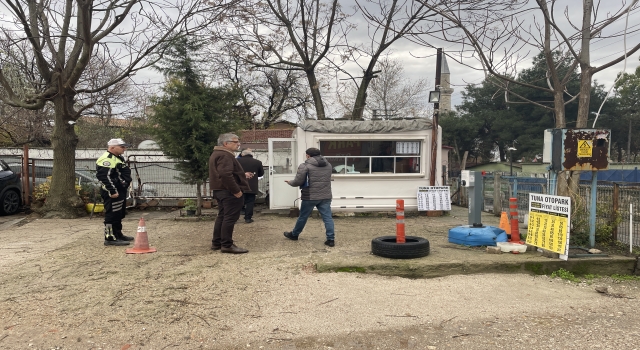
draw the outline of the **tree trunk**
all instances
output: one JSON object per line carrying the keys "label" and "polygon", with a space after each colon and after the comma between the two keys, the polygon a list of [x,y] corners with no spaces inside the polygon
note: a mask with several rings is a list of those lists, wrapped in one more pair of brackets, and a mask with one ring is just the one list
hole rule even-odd
{"label": "tree trunk", "polygon": [[73,97],[66,96],[62,94],[53,100],[55,115],[55,122],[52,139],[53,153],[53,169],[50,190],[46,198],[45,206],[41,210],[46,213],[45,217],[74,218],[83,214],[83,202],[76,192],[75,187],[76,182],[75,175],[75,152],[78,141],[74,128],[75,123],[69,124],[70,121],[74,121],[68,110],[69,106],[73,106]]}
{"label": "tree trunk", "polygon": [[362,80],[360,85],[358,91],[352,114],[352,120],[359,120],[363,118],[363,112],[366,105],[367,93],[366,93],[369,85],[371,81],[374,77],[374,68],[378,58],[379,54],[376,54],[370,61],[366,71],[364,72]]}
{"label": "tree trunk", "polygon": [[323,103],[320,92],[319,85],[314,72],[311,70],[306,72],[306,74],[309,84],[316,111],[317,119],[322,120],[326,119]]}
{"label": "tree trunk", "polygon": [[357,94],[352,113],[352,120],[359,120],[363,118],[363,113],[366,102],[367,95],[366,92],[368,88],[371,78],[367,78],[366,73],[362,80],[359,88]]}
{"label": "tree trunk", "polygon": [[[619,143],[616,144],[617,148],[617,162],[622,162],[623,152],[622,145]],[[627,159],[627,157],[625,154],[625,159]]]}
{"label": "tree trunk", "polygon": [[631,148],[632,128],[632,121],[630,117],[629,122],[628,137],[626,153],[625,158],[627,163],[629,163],[630,159],[631,152]]}
{"label": "tree trunk", "polygon": [[456,159],[458,164],[458,168],[460,169],[462,164],[460,156],[460,152],[459,148],[457,144],[457,142],[454,138],[454,143]]}
{"label": "tree trunk", "polygon": [[201,182],[200,180],[196,182],[196,215],[200,217],[202,213],[201,209],[202,205],[202,180]]}
{"label": "tree trunk", "polygon": [[583,0],[583,13],[581,33],[581,46],[579,56],[579,63],[581,71],[580,90],[577,121],[576,124],[576,128],[583,128],[587,127],[589,112],[590,97],[592,78],[592,73],[590,64],[591,19],[593,8],[593,0]]}
{"label": "tree trunk", "polygon": [[554,102],[555,124],[555,128],[566,128],[566,118],[564,100],[564,93],[562,89],[559,90],[556,88],[553,93],[554,97]]}
{"label": "tree trunk", "polygon": [[592,74],[588,64],[581,63],[581,74],[579,102],[577,120],[576,124],[576,128],[584,128],[588,127],[589,107],[590,101],[590,97],[592,78]]}

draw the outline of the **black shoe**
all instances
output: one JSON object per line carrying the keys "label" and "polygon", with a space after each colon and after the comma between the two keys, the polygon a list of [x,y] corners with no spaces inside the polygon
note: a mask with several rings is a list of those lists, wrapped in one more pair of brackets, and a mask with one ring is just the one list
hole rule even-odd
{"label": "black shoe", "polygon": [[131,244],[127,241],[121,240],[105,240],[104,243],[105,246],[125,246]]}
{"label": "black shoe", "polygon": [[245,219],[245,223],[251,223],[255,221],[252,219]]}
{"label": "black shoe", "polygon": [[330,247],[334,247],[335,245],[335,241],[333,240],[328,240],[324,242],[324,244]]}
{"label": "black shoe", "polygon": [[222,247],[221,250],[222,253],[241,254],[246,253],[249,251],[246,249],[241,248],[234,245],[230,246],[232,247]]}
{"label": "black shoe", "polygon": [[121,235],[116,237],[117,240],[128,241],[134,241],[134,237],[123,235]]}
{"label": "black shoe", "polygon": [[221,246],[218,246],[212,245],[211,250],[220,250],[221,248]]}
{"label": "black shoe", "polygon": [[293,232],[284,232],[284,236],[289,239],[292,240],[298,240],[298,236],[295,236],[291,233]]}

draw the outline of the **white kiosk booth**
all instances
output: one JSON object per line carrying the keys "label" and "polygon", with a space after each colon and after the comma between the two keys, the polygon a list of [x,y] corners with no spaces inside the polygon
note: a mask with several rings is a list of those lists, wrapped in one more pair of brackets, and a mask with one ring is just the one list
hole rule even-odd
{"label": "white kiosk booth", "polygon": [[[332,211],[362,212],[367,211],[395,211],[396,199],[404,199],[406,211],[417,211],[417,192],[419,186],[430,186],[429,178],[431,161],[432,125],[429,120],[417,119],[413,120],[359,121],[310,120],[302,122],[294,131],[292,139],[269,139],[269,159],[280,157],[285,153],[289,166],[276,172],[270,165],[269,187],[270,191],[270,209],[290,208],[301,204],[296,200],[300,195],[298,189],[290,186],[283,181],[293,179],[299,164],[305,161],[305,150],[311,147],[318,148],[333,167],[332,184]],[[442,168],[441,131],[439,127],[436,157],[436,185],[442,186]]]}

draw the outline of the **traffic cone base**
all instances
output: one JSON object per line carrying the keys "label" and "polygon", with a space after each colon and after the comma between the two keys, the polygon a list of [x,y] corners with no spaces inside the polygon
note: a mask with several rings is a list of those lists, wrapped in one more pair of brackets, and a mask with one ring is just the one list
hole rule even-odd
{"label": "traffic cone base", "polygon": [[140,218],[139,224],[136,236],[134,242],[134,247],[125,250],[127,254],[135,254],[152,253],[157,251],[156,248],[149,247],[149,245],[144,218]]}
{"label": "traffic cone base", "polygon": [[507,234],[511,234],[511,230],[507,215],[507,214],[504,210],[501,214],[500,223],[499,228],[504,230]]}

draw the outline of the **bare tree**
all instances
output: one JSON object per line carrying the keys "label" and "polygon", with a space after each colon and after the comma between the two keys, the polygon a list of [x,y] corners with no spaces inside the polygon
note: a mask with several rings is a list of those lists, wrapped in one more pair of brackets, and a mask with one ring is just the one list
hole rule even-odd
{"label": "bare tree", "polygon": [[[413,0],[356,0],[356,7],[366,21],[369,44],[347,44],[343,55],[350,57],[351,61],[359,65],[362,73],[362,77],[355,77],[342,69],[341,71],[348,74],[357,88],[357,93],[353,101],[352,118],[361,120],[367,101],[367,91],[375,76],[384,68],[377,65],[378,61],[383,53],[394,43],[408,35],[417,32],[427,35],[435,26],[431,18],[438,15],[419,1]],[[363,60],[367,63],[363,66],[358,63]]]}
{"label": "bare tree", "polygon": [[7,147],[15,147],[30,144],[37,146],[51,146],[50,135],[53,126],[53,112],[51,108],[45,108],[41,110],[27,110],[10,106],[0,102],[0,145]]}
{"label": "bare tree", "polygon": [[[424,117],[430,115],[429,106],[426,102],[427,98],[426,96],[429,86],[427,79],[408,79],[404,74],[404,69],[401,62],[388,57],[384,57],[378,61],[377,67],[380,71],[375,79],[370,83],[367,94],[369,102],[365,106],[365,111],[368,117],[374,119],[408,118]],[[345,90],[339,94],[338,99],[343,106],[348,110],[352,106],[352,102],[360,91],[350,83]]]}
{"label": "bare tree", "polygon": [[[556,120],[555,127],[566,128],[565,104],[578,98],[578,111],[576,127],[586,127],[590,111],[589,106],[593,75],[615,65],[640,49],[640,44],[627,48],[620,54],[597,67],[592,66],[590,55],[592,41],[596,38],[601,41],[618,40],[627,30],[610,29],[614,23],[619,23],[638,8],[638,0],[633,0],[628,3],[621,3],[615,11],[601,10],[600,1],[582,0],[582,16],[576,20],[568,6],[558,9],[556,0],[537,0],[529,7],[529,1],[497,2],[485,2],[479,0],[466,3],[476,3],[466,11],[460,11],[457,2],[442,2],[436,6],[426,5],[443,16],[447,23],[443,25],[442,38],[471,46],[472,57],[480,61],[485,72],[497,78],[496,82],[506,91],[505,96],[515,98],[521,102],[531,103],[554,111]],[[543,52],[547,66],[547,87],[541,86],[517,79],[517,66],[526,56],[526,50]],[[514,85],[541,90],[550,94],[553,101],[551,105],[530,100],[514,91]],[[560,178],[559,193],[566,195],[577,186],[577,172],[569,172],[568,176]],[[576,67],[580,68],[580,90],[574,93],[567,91],[566,87]],[[561,73],[557,68],[568,62],[570,69]]]}
{"label": "bare tree", "polygon": [[[213,75],[236,86],[242,90],[242,103],[243,113],[246,123],[260,129],[266,129],[274,122],[284,117],[291,119],[299,119],[301,115],[306,115],[309,107],[313,108],[313,100],[308,86],[305,81],[305,74],[297,70],[283,70],[266,67],[254,67],[245,61],[246,54],[237,55],[243,50],[231,43],[225,43],[221,48],[219,44],[217,49],[209,55],[212,65]],[[234,49],[226,49],[227,45],[232,45]]]}
{"label": "bare tree", "polygon": [[[108,88],[156,62],[159,56],[154,54],[180,30],[193,32],[207,21],[214,20],[224,4],[210,5],[202,1],[186,0],[145,2],[140,0],[114,0],[103,2],[90,0],[74,1],[53,0],[45,2],[26,0],[3,0],[1,4],[8,20],[2,23],[2,28],[15,34],[6,38],[22,49],[0,57],[0,84],[3,88],[0,98],[5,104],[30,110],[40,110],[50,103],[55,113],[55,121],[52,139],[54,154],[54,163],[51,187],[44,209],[50,216],[73,217],[80,213],[83,203],[74,191],[74,165],[75,151],[78,140],[74,130],[74,125],[84,112],[96,104],[90,96]],[[95,55],[123,65],[121,69],[109,82],[99,82],[84,79],[90,62]],[[21,85],[30,87],[26,92],[17,91],[15,87],[20,85],[8,78],[4,68],[7,64],[17,66],[26,60],[33,64],[35,75],[30,79],[25,75]],[[25,41],[29,46],[18,46]],[[201,15],[207,12],[206,20]]]}
{"label": "bare tree", "polygon": [[[82,114],[96,118],[99,118],[103,125],[109,126],[113,118],[121,119],[140,113],[135,110],[141,106],[138,103],[138,96],[139,92],[135,84],[130,78],[125,78],[94,93],[80,96],[85,99],[77,101],[79,105],[90,106]],[[117,79],[120,73],[123,69],[119,62],[115,62],[107,59],[101,54],[93,56],[86,68],[81,81],[82,85],[89,86],[102,86]]]}
{"label": "bare tree", "polygon": [[[48,106],[39,110],[29,110],[9,105],[0,100],[0,135],[2,139],[2,144],[6,146],[20,146],[24,144],[33,144],[41,146],[51,145],[50,135],[53,125],[53,109]],[[18,56],[24,49],[29,47],[27,42],[15,41],[15,35],[10,31],[0,27],[0,59],[4,56],[20,57],[20,59],[12,62],[4,62],[2,69],[6,80],[11,83],[16,94],[24,95],[29,93],[33,90],[32,85],[26,82],[34,82],[41,83],[37,76],[37,71],[32,57],[24,56]],[[4,87],[0,86],[0,95],[4,95],[6,91]]]}
{"label": "bare tree", "polygon": [[350,28],[340,26],[346,17],[337,0],[316,1],[297,0],[293,1],[269,0],[258,2],[246,0],[233,16],[226,17],[233,25],[233,30],[225,30],[218,28],[218,37],[233,43],[241,50],[234,55],[245,58],[246,62],[256,67],[301,71],[305,74],[309,87],[318,119],[327,119],[321,93],[321,79],[317,78],[318,67],[340,42]]}
{"label": "bare tree", "polygon": [[[640,48],[640,44],[627,48],[620,54],[597,67],[592,66],[590,60],[591,42],[596,38],[601,42],[609,39],[618,40],[624,31],[616,28],[613,33],[604,31],[637,8],[639,0],[623,3],[614,12],[600,13],[600,0],[596,7],[593,0],[582,0],[582,16],[576,24],[568,6],[560,9],[555,8],[558,1],[536,0],[534,6],[529,6],[529,1],[522,0],[510,2],[486,2],[478,0],[464,1],[475,4],[460,12],[457,2],[442,2],[436,6],[426,5],[446,18],[446,23],[442,24],[442,38],[472,47],[471,55],[467,57],[479,60],[485,73],[498,78],[508,95],[528,103],[532,103],[544,108],[553,108],[556,115],[556,127],[566,127],[564,105],[577,98],[579,102],[578,122],[575,127],[586,127],[589,113],[589,101],[593,75],[620,62]],[[527,52],[543,52],[547,65],[547,87],[541,86],[517,79],[518,64],[527,58]],[[553,105],[542,104],[515,93],[512,88],[513,84],[549,92],[553,97]],[[566,86],[573,73],[573,68],[562,72],[557,69],[564,63],[568,63],[568,67],[580,68],[580,90],[575,95],[566,91]],[[464,50],[460,57],[451,57],[462,63]],[[606,17],[600,20],[601,15]]]}

